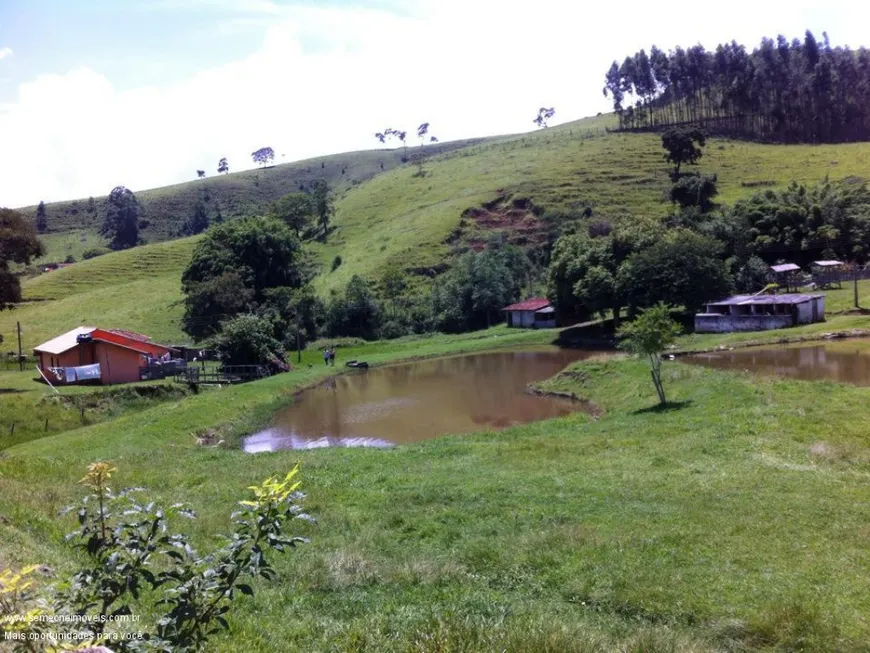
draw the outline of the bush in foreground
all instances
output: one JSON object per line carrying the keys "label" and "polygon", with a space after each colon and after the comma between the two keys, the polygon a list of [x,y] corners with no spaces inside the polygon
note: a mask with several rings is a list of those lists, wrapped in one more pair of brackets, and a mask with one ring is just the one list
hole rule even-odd
{"label": "bush in foreground", "polygon": [[[273,477],[252,488],[254,499],[239,501],[239,510],[232,514],[233,531],[220,548],[206,555],[197,554],[184,534],[168,533],[169,516],[196,517],[184,504],[175,504],[164,510],[142,497],[139,487],[116,492],[107,484],[116,469],[107,463],[92,463],[82,482],[91,493],[67,512],[76,512],[79,528],[67,537],[87,554],[87,563],[65,583],[44,593],[37,592],[33,580],[37,567],[28,567],[17,573],[0,571],[0,640],[12,643],[12,651],[41,651],[64,650],[69,646],[56,637],[62,634],[77,646],[109,642],[113,651],[125,652],[158,651],[187,652],[202,651],[211,636],[229,627],[225,618],[238,594],[253,595],[253,589],[245,581],[258,577],[273,579],[276,574],[264,555],[272,550],[281,552],[307,540],[300,536],[289,537],[284,533],[290,519],[312,519],[301,510],[297,465],[282,480]],[[123,616],[138,615],[134,630],[125,630]],[[158,614],[152,623],[143,623],[142,614]]]}

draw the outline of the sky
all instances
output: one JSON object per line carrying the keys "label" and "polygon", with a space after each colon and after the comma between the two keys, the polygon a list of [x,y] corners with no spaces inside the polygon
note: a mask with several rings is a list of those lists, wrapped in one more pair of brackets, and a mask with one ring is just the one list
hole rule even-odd
{"label": "sky", "polygon": [[252,168],[251,151],[272,146],[280,163],[334,153],[380,147],[373,134],[390,126],[412,132],[424,121],[441,141],[531,130],[538,107],[555,107],[554,125],[612,109],[602,92],[604,73],[612,61],[655,44],[663,49],[736,40],[752,48],[765,36],[802,37],[804,30],[827,31],[833,45],[869,45],[870,2],[805,0],[675,4],[628,0],[617,3],[585,3],[573,0],[169,0],[0,0],[0,207],[105,195],[118,184],[135,191],[194,179],[199,168],[215,175],[218,159],[227,157],[232,171]]}

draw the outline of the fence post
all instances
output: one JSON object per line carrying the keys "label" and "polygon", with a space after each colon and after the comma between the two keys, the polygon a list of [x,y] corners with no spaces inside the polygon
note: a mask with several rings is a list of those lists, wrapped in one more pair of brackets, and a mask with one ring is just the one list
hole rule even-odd
{"label": "fence post", "polygon": [[17,331],[18,349],[19,371],[24,371],[24,361],[22,357],[21,331],[20,321],[16,323],[17,325]]}

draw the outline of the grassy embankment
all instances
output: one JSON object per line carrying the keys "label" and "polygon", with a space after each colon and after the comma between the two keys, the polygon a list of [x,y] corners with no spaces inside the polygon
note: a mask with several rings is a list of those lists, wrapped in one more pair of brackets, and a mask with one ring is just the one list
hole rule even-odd
{"label": "grassy embankment", "polygon": [[[72,554],[59,540],[70,525],[57,519],[57,510],[80,494],[76,481],[89,461],[105,458],[119,465],[118,484],[146,485],[160,501],[189,500],[201,515],[191,526],[201,547],[208,546],[249,483],[301,461],[309,506],[320,523],[306,531],[313,543],[276,561],[281,580],[257,585],[255,599],[240,599],[230,635],[217,640],[214,651],[272,651],[278,641],[285,650],[376,651],[564,651],[865,650],[870,572],[870,493],[865,391],[836,384],[772,381],[761,384],[749,375],[719,373],[679,363],[667,363],[664,374],[672,408],[658,412],[646,364],[625,360],[580,363],[544,386],[589,397],[605,410],[600,420],[578,415],[492,433],[444,438],[388,450],[339,449],[247,455],[235,450],[195,447],[192,430],[229,423],[226,433],[245,431],[286,400],[295,386],[316,380],[326,372],[320,365],[256,383],[204,393],[101,424],[12,447],[0,461],[0,557],[4,563],[42,562],[68,570]],[[552,333],[498,330],[482,334],[377,344],[364,352],[370,361],[546,341]]]}
{"label": "grassy embankment", "polygon": [[[498,221],[483,228],[470,218],[462,228],[462,212],[499,197],[505,197],[504,212],[510,211],[512,200],[527,198],[551,217],[578,215],[587,207],[592,208],[592,218],[615,222],[656,218],[669,210],[665,198],[670,178],[657,135],[601,133],[610,116],[578,121],[534,133],[452,144],[425,164],[426,175],[415,177],[416,167],[387,165],[381,173],[378,161],[400,156],[400,151],[389,150],[336,155],[335,162],[346,160],[348,177],[361,183],[344,181],[336,201],[335,230],[326,244],[313,243],[322,270],[314,285],[323,293],[343,286],[355,272],[377,280],[388,266],[405,270],[414,284],[425,284],[427,276],[418,274],[447,261],[455,248],[499,228]],[[25,349],[83,321],[144,332],[159,340],[182,340],[179,278],[195,242],[185,239],[147,246],[94,259],[24,282],[24,296],[30,300],[16,311],[0,313],[0,335],[14,343],[15,320],[23,322]],[[721,202],[728,204],[759,190],[758,184],[786,185],[792,180],[811,182],[866,174],[870,153],[870,143],[813,146],[769,145],[712,139],[707,147],[700,171],[718,174]],[[319,176],[319,159],[181,184],[139,194],[143,202],[154,194],[147,218],[167,232],[177,227],[205,184],[214,186],[216,195],[231,197],[239,215],[261,211],[273,198]],[[335,272],[328,272],[334,256],[342,255],[343,263]],[[446,243],[459,228],[462,236],[456,243]],[[520,228],[504,215],[506,230]],[[64,234],[50,234],[48,240],[63,242]],[[325,173],[338,167],[326,164]],[[83,228],[70,222],[69,229]],[[523,220],[537,220],[529,214]]]}
{"label": "grassy embankment", "polygon": [[[262,213],[274,201],[284,194],[308,187],[317,179],[325,179],[339,195],[376,175],[401,165],[402,149],[385,149],[343,153],[223,175],[209,172],[208,178],[152,189],[133,189],[139,201],[141,218],[149,224],[141,232],[142,237],[153,243],[176,237],[179,230],[198,202],[203,202],[209,217],[213,219],[219,210],[224,219]],[[95,197],[96,213],[89,213],[87,198],[45,204],[49,230],[46,236],[48,252],[42,261],[61,261],[70,254],[80,258],[76,253],[103,243],[97,233],[105,218],[105,196]],[[446,152],[478,142],[480,138],[429,145],[427,151],[435,153]],[[87,237],[88,247],[82,247],[66,235],[72,231]],[[20,208],[25,215],[35,221],[37,205]]]}

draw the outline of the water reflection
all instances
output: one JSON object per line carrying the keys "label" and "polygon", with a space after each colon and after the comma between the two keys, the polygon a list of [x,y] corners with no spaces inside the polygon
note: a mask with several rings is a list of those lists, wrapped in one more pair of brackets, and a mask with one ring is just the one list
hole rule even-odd
{"label": "water reflection", "polygon": [[870,354],[864,341],[840,341],[831,343],[809,345],[755,348],[695,355],[684,358],[686,362],[699,364],[718,369],[749,371],[765,375],[782,376],[806,380],[828,380],[870,387]]}
{"label": "water reflection", "polygon": [[533,396],[525,392],[526,384],[553,376],[570,363],[593,354],[578,350],[537,351],[488,353],[429,360],[366,370],[340,376],[301,395],[295,404],[277,413],[273,427],[244,439],[243,448],[250,453],[286,448],[313,448],[327,446],[362,446],[381,447],[422,440],[449,433],[461,433],[504,428],[517,424],[566,415],[581,408],[576,402]]}

